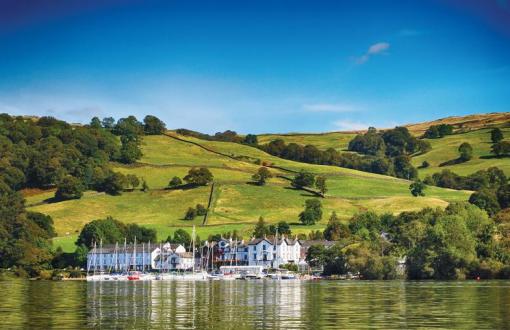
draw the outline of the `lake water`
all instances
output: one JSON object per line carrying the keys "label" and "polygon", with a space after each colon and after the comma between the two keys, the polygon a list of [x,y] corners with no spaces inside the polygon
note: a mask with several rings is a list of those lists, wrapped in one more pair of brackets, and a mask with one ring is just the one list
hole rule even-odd
{"label": "lake water", "polygon": [[25,328],[98,328],[243,329],[261,328],[270,329],[321,329],[390,328],[504,329],[510,327],[510,281],[418,282],[390,281],[386,282],[340,281],[297,282],[247,281],[182,282],[178,281],[132,282],[65,282],[6,280],[0,282],[0,329]]}

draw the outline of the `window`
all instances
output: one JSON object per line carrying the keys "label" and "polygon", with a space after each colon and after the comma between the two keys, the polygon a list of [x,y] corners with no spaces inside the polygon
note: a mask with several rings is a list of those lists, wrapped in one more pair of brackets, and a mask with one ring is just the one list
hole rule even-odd
{"label": "window", "polygon": [[264,251],[266,251],[266,247],[267,249],[266,245],[264,245],[262,246]]}
{"label": "window", "polygon": [[253,260],[254,260],[258,259],[256,257],[256,253],[254,253],[253,256]]}

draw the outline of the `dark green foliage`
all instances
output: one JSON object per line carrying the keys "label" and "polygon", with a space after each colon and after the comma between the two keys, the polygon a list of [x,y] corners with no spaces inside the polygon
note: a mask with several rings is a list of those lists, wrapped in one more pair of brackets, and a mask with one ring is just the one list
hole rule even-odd
{"label": "dark green foliage", "polygon": [[257,135],[251,134],[247,134],[244,139],[243,143],[250,145],[258,145],[258,140]]}
{"label": "dark green foliage", "polygon": [[351,235],[351,233],[348,225],[341,222],[338,218],[336,212],[333,212],[323,233],[325,239],[331,241],[335,241],[349,238]]}
{"label": "dark green foliage", "polygon": [[469,200],[470,203],[475,205],[484,210],[491,216],[494,216],[500,210],[500,206],[496,195],[494,191],[487,189],[483,189],[473,193],[470,197]]}
{"label": "dark green foliage", "polygon": [[135,162],[142,157],[142,153],[136,141],[126,141],[122,140],[122,146],[120,150],[120,156],[119,161],[125,164],[131,164]]}
{"label": "dark green foliage", "polygon": [[279,235],[290,235],[291,233],[290,225],[286,222],[284,221],[280,221],[276,226],[274,225],[270,225],[268,228],[268,234],[275,235],[277,232],[278,234]]}
{"label": "dark green foliage", "polygon": [[90,127],[96,129],[100,129],[102,126],[102,124],[99,118],[98,117],[94,117],[91,119],[90,126]]}
{"label": "dark green foliage", "polygon": [[296,174],[291,183],[292,186],[299,189],[299,188],[308,187],[313,187],[315,182],[315,178],[313,174],[307,172],[301,171],[300,173]]}
{"label": "dark green foliage", "polygon": [[422,181],[418,180],[414,182],[409,186],[409,187],[411,194],[416,197],[421,196],[425,196],[424,190],[426,189],[426,186]]}
{"label": "dark green foliage", "polygon": [[181,185],[182,185],[182,181],[179,177],[175,176],[169,181],[168,187],[171,188],[175,188]]}
{"label": "dark green foliage", "polygon": [[144,243],[145,242],[156,242],[157,233],[155,229],[143,227],[136,224],[128,224],[126,227],[125,235],[128,242],[134,242],[136,237],[136,242]]}
{"label": "dark green foliage", "polygon": [[159,135],[164,133],[166,129],[166,127],[165,123],[158,118],[154,116],[150,115],[148,115],[143,119],[144,125],[144,131],[146,135]]}
{"label": "dark green foliage", "polygon": [[172,243],[176,244],[180,244],[187,248],[191,245],[192,241],[192,237],[191,236],[188,232],[183,229],[177,229],[174,233],[173,237],[169,236],[166,241]]}
{"label": "dark green foliage", "polygon": [[70,176],[65,176],[57,186],[57,189],[55,193],[55,197],[57,200],[61,200],[78,199],[82,197],[84,188],[81,182],[77,178]]}
{"label": "dark green foliage", "polygon": [[370,155],[378,156],[384,155],[386,151],[386,147],[385,142],[381,134],[379,134],[375,128],[371,127],[368,132],[362,135],[361,134],[357,135],[354,139],[350,141],[348,146],[348,150]]}
{"label": "dark green foliage", "polygon": [[196,208],[196,212],[197,216],[202,216],[206,215],[207,211],[207,209],[204,205],[200,204],[197,204],[195,210]]}
{"label": "dark green foliage", "polygon": [[497,191],[497,195],[498,201],[502,209],[503,208],[509,208],[510,206],[510,184],[505,184],[500,187]]}
{"label": "dark green foliage", "polygon": [[126,174],[126,180],[127,184],[130,188],[134,190],[135,189],[140,185],[140,181],[138,177],[137,176],[132,174],[128,174],[127,176]]}
{"label": "dark green foliage", "polygon": [[202,167],[200,168],[193,168],[189,170],[188,174],[184,177],[184,181],[191,185],[198,186],[204,186],[208,184],[213,181],[213,176],[209,169],[205,168],[206,167]]}
{"label": "dark green foliage", "polygon": [[426,168],[430,167],[430,163],[429,162],[425,160],[426,161],[423,161],[420,167],[421,168]]}
{"label": "dark green foliage", "polygon": [[438,125],[433,125],[431,126],[425,131],[424,136],[426,138],[441,138],[447,135],[449,135],[453,134],[453,126],[448,124],[442,124]]}
{"label": "dark green foliage", "polygon": [[269,230],[263,218],[264,217],[259,217],[258,221],[255,227],[254,228],[252,235],[256,238],[264,238],[269,232]]}
{"label": "dark green foliage", "polygon": [[197,215],[197,212],[195,208],[189,207],[184,217],[185,220],[194,220]]}
{"label": "dark green foliage", "polygon": [[460,161],[464,162],[468,161],[472,159],[473,150],[470,144],[466,142],[465,142],[460,145],[458,150],[460,155],[459,157]]}
{"label": "dark green foliage", "polygon": [[102,188],[100,190],[104,191],[109,194],[114,195],[118,195],[123,191],[125,186],[127,185],[127,181],[126,176],[121,173],[114,172],[110,172],[106,177],[103,182],[100,188]]}
{"label": "dark green foliage", "polygon": [[305,201],[305,209],[299,215],[299,220],[305,225],[312,225],[321,220],[322,218],[322,205],[319,199],[309,199]]}
{"label": "dark green foliage", "polygon": [[418,174],[417,169],[412,166],[411,161],[409,156],[403,155],[402,156],[398,156],[394,158],[394,168],[395,176],[401,178],[407,179],[408,180],[412,180],[416,178],[417,178]]}
{"label": "dark green foliage", "polygon": [[112,244],[123,242],[125,238],[128,243],[133,243],[136,236],[136,241],[140,243],[155,242],[156,240],[156,232],[154,229],[150,229],[134,224],[129,224],[127,225],[111,217],[107,217],[106,219],[101,219],[90,222],[83,227],[76,242],[78,247],[83,245],[89,249],[93,247],[94,243]]}
{"label": "dark green foliage", "polygon": [[56,233],[54,229],[54,223],[52,217],[38,212],[27,212],[26,217],[31,221],[38,225],[45,232],[47,237],[51,238],[56,236]]}
{"label": "dark green foliage", "polygon": [[326,178],[323,176],[317,176],[315,183],[315,186],[320,193],[323,198],[325,194],[328,191],[326,183]]}
{"label": "dark green foliage", "polygon": [[102,121],[102,126],[107,129],[113,129],[115,125],[115,119],[111,117],[104,117]]}
{"label": "dark green foliage", "polygon": [[257,172],[252,177],[252,178],[259,186],[265,185],[267,179],[271,178],[272,176],[271,172],[266,168],[268,167],[260,167]]}
{"label": "dark green foliage", "polygon": [[495,143],[491,148],[491,152],[495,154],[498,157],[510,157],[510,142],[506,141],[500,141],[502,142]]}
{"label": "dark green foliage", "polygon": [[503,140],[504,139],[503,132],[498,128],[493,128],[495,129],[491,130],[491,141],[495,144]]}
{"label": "dark green foliage", "polygon": [[435,185],[441,187],[454,189],[477,190],[485,188],[492,189],[498,189],[503,184],[507,182],[507,178],[502,170],[496,167],[492,167],[485,170],[480,170],[468,176],[461,176],[449,170],[444,170],[438,173],[434,173],[431,177],[427,178],[427,184]]}
{"label": "dark green foliage", "polygon": [[143,124],[139,122],[135,116],[128,116],[127,118],[123,118],[119,119],[113,129],[113,133],[117,135],[121,136],[128,141],[139,141],[140,137],[144,135],[144,128]]}

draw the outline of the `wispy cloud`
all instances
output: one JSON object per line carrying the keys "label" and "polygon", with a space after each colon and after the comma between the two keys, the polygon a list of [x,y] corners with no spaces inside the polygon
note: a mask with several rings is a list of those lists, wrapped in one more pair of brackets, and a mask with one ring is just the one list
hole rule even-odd
{"label": "wispy cloud", "polygon": [[351,104],[329,103],[317,103],[313,104],[305,104],[303,105],[303,109],[310,112],[331,112],[340,113],[355,112],[359,110],[357,107]]}
{"label": "wispy cloud", "polygon": [[356,59],[356,63],[361,64],[362,64],[368,61],[371,57],[376,55],[383,54],[390,48],[390,44],[386,42],[378,42],[378,43],[371,45],[368,49],[366,53]]}
{"label": "wispy cloud", "polygon": [[365,130],[372,125],[369,124],[356,121],[346,120],[337,120],[332,123],[335,127],[335,128],[341,131],[354,131]]}

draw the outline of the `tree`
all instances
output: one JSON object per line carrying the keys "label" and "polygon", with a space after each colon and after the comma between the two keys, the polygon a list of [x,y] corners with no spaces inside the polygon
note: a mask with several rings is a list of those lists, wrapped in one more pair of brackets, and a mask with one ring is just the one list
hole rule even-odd
{"label": "tree", "polygon": [[290,225],[286,222],[285,221],[281,221],[276,225],[270,225],[268,228],[267,233],[273,235],[274,235],[277,233],[280,235],[290,235],[291,233]]}
{"label": "tree", "polygon": [[196,212],[197,216],[202,216],[206,215],[207,211],[207,209],[204,205],[200,204],[197,204],[196,207]]}
{"label": "tree", "polygon": [[143,119],[144,125],[144,131],[146,135],[159,135],[164,133],[166,129],[166,127],[165,123],[158,118],[152,115],[148,115]]}
{"label": "tree", "polygon": [[168,242],[182,245],[185,247],[187,247],[191,245],[191,240],[192,240],[191,236],[188,232],[183,229],[177,229],[174,233],[173,238],[169,236],[167,239]]}
{"label": "tree", "polygon": [[91,119],[90,126],[91,128],[98,129],[102,127],[100,119],[98,117],[94,117]]}
{"label": "tree", "polygon": [[498,157],[510,156],[510,142],[506,141],[502,141],[492,145],[491,152],[493,153]]}
{"label": "tree", "polygon": [[185,220],[194,220],[197,215],[196,209],[189,207],[184,217]]}
{"label": "tree", "polygon": [[261,238],[265,237],[268,233],[268,229],[266,226],[266,224],[263,217],[261,216],[260,216],[257,223],[254,228],[253,232],[253,236],[257,238]]}
{"label": "tree", "polygon": [[412,180],[416,178],[417,176],[417,172],[416,168],[413,167],[410,160],[410,157],[406,155],[402,155],[394,158],[394,167],[395,175],[400,178],[403,178],[408,180]]}
{"label": "tree", "polygon": [[131,164],[135,162],[142,157],[142,153],[138,145],[135,141],[123,141],[122,144],[120,151],[120,162],[124,163],[125,164]]}
{"label": "tree", "polygon": [[418,181],[413,182],[409,187],[410,190],[412,195],[416,197],[421,196],[425,196],[424,190],[426,189],[426,185],[420,180],[416,180]]}
{"label": "tree", "polygon": [[48,238],[52,238],[56,236],[56,233],[54,229],[54,223],[52,217],[38,212],[27,212],[26,216],[27,216],[28,219],[36,224],[46,233]]}
{"label": "tree", "polygon": [[257,135],[251,134],[247,134],[244,140],[244,143],[250,145],[254,145],[254,146],[258,145],[258,140]]}
{"label": "tree", "polygon": [[62,180],[57,186],[57,189],[55,193],[55,197],[57,200],[61,200],[78,199],[82,197],[84,189],[84,187],[80,181],[80,180],[74,177],[70,176],[65,176]]}
{"label": "tree", "polygon": [[132,174],[128,174],[126,177],[127,184],[134,190],[135,189],[140,185],[140,181],[138,177],[137,176]]}
{"label": "tree", "polygon": [[328,191],[326,183],[326,178],[323,176],[318,176],[316,179],[315,185],[321,194],[322,197],[324,197],[326,192]]}
{"label": "tree", "polygon": [[299,214],[299,218],[301,222],[305,225],[312,225],[314,224],[322,219],[322,205],[319,199],[309,199],[305,201],[305,206],[304,211],[303,211]]}
{"label": "tree", "polygon": [[338,218],[336,212],[332,212],[332,213],[323,234],[326,240],[334,241],[347,238],[351,235],[348,225],[342,223]]}
{"label": "tree", "polygon": [[315,180],[315,178],[313,174],[302,171],[300,173],[296,174],[296,175],[291,182],[292,186],[299,189],[305,187],[313,187]]}
{"label": "tree", "polygon": [[422,168],[426,168],[430,167],[430,163],[429,162],[425,160],[426,161],[423,161],[420,167]]}
{"label": "tree", "polygon": [[102,186],[102,190],[103,190],[107,193],[113,195],[119,195],[123,190],[127,183],[127,181],[126,176],[121,173],[115,172],[111,172],[104,180]]}
{"label": "tree", "polygon": [[473,150],[470,144],[466,142],[464,142],[459,146],[458,150],[460,154],[460,155],[459,159],[464,162],[471,160],[473,155]]}
{"label": "tree", "polygon": [[473,204],[486,211],[490,216],[494,216],[500,210],[500,206],[495,192],[487,189],[483,189],[479,191],[475,191],[469,198],[469,203]]}
{"label": "tree", "polygon": [[102,121],[102,126],[107,129],[113,129],[113,128],[115,125],[115,119],[112,117],[104,117]]}
{"label": "tree", "polygon": [[272,177],[272,176],[271,172],[266,168],[268,167],[260,167],[257,172],[252,177],[252,178],[257,184],[261,186],[265,185],[267,179]]}
{"label": "tree", "polygon": [[103,244],[113,244],[124,240],[126,233],[126,225],[111,217],[107,217],[106,219],[100,219],[91,221],[84,226],[79,235],[76,244],[77,246],[84,245],[91,249],[95,241],[98,245],[102,241]]}
{"label": "tree", "polygon": [[505,184],[500,187],[497,192],[497,196],[499,204],[500,204],[501,208],[509,208],[510,206],[510,184]]}
{"label": "tree", "polygon": [[175,176],[169,181],[168,187],[171,188],[175,188],[181,185],[182,185],[182,181],[179,177]]}
{"label": "tree", "polygon": [[491,130],[491,141],[495,144],[499,142],[504,139],[503,133],[502,132],[500,128],[493,128],[495,129]]}
{"label": "tree", "polygon": [[202,167],[200,168],[193,168],[189,170],[188,174],[184,177],[184,181],[191,185],[198,186],[204,186],[208,184],[213,181],[213,176],[209,169],[205,168],[206,167]]}

